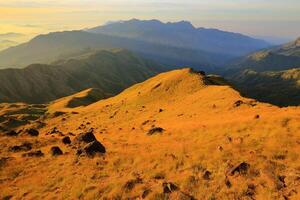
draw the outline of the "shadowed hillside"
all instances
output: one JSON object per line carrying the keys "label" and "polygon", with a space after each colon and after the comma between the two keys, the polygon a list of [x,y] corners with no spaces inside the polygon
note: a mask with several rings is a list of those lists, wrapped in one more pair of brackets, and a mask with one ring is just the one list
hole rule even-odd
{"label": "shadowed hillside", "polygon": [[[265,200],[282,199],[299,199],[300,186],[299,175],[299,145],[300,133],[299,129],[300,115],[300,107],[281,108],[241,97],[239,93],[226,84],[220,77],[210,76],[188,69],[183,69],[160,74],[125,90],[116,96],[81,107],[70,108],[66,102],[77,97],[86,96],[87,91],[55,101],[45,108],[44,114],[40,114],[40,118],[27,125],[13,128],[1,123],[0,144],[1,148],[0,155],[1,162],[0,179],[1,197],[33,199],[176,199],[261,199]],[[3,113],[14,112],[15,115],[5,115],[6,118],[18,117],[18,105],[1,104],[1,118]]]}
{"label": "shadowed hillside", "polygon": [[228,77],[231,81],[244,95],[249,97],[254,98],[260,101],[267,102],[280,106],[300,105],[300,68],[299,68],[282,71],[276,71],[258,72],[251,70],[245,70],[234,75],[230,77]]}
{"label": "shadowed hillside", "polygon": [[75,93],[88,88],[99,88],[98,98],[101,96],[105,98],[118,93],[129,86],[142,81],[164,70],[161,66],[150,61],[141,58],[125,50],[121,50],[105,51],[101,51],[91,52],[64,60],[57,61],[51,65],[39,64],[33,64],[23,69],[8,69],[0,70],[0,102],[15,102],[44,103],[65,96]]}

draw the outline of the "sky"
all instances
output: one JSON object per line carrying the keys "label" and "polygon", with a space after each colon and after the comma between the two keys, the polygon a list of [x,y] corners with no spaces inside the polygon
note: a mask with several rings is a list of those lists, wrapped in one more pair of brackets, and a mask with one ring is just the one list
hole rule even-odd
{"label": "sky", "polygon": [[194,26],[199,27],[216,28],[228,31],[238,32],[252,36],[268,36],[291,39],[294,39],[300,36],[300,0],[0,0],[0,38],[9,40],[3,36],[8,33],[18,33],[18,36],[9,39],[19,42],[29,39],[38,34],[56,31],[81,29],[101,25],[108,21],[121,20],[125,20],[134,18],[143,19],[158,19],[164,22],[172,21],[170,22],[185,20],[191,21]]}

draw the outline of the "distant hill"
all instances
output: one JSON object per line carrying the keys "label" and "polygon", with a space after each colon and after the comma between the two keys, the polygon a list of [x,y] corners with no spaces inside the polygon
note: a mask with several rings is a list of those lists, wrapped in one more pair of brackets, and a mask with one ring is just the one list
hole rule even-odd
{"label": "distant hill", "polygon": [[282,71],[275,71],[259,72],[251,70],[245,70],[241,72],[237,73],[230,77],[228,77],[231,82],[240,90],[242,94],[248,97],[254,98],[260,101],[267,102],[280,106],[300,105],[300,68],[299,68]]}
{"label": "distant hill", "polygon": [[94,50],[98,50],[118,48],[123,48],[128,49],[146,58],[154,60],[160,63],[173,68],[188,65],[194,67],[198,67],[213,68],[214,66],[229,60],[232,57],[225,54],[215,54],[193,49],[188,49],[157,44],[150,43],[141,41],[102,34],[97,34],[80,31],[67,31],[65,32],[57,32],[38,36],[28,42],[5,50],[0,53],[0,68],[14,67],[15,68],[22,68],[33,63],[44,63],[49,64],[59,59],[63,59]]}
{"label": "distant hill", "polygon": [[267,71],[286,70],[292,68],[300,67],[300,39],[299,37],[296,41],[285,44],[277,47],[256,52],[236,61],[229,66],[231,69],[231,67],[238,68],[244,68],[252,69],[258,71]]}
{"label": "distant hill", "polygon": [[87,30],[88,32],[99,33],[121,37],[136,39],[147,42],[166,45],[175,47],[200,50],[206,52],[229,55],[234,57],[244,55],[257,50],[270,46],[267,42],[249,37],[241,34],[223,31],[215,29],[195,28],[189,21],[183,21],[172,23],[163,23],[157,20],[143,20],[134,19],[127,21],[122,21],[108,24]]}
{"label": "distant hill", "polygon": [[[44,103],[65,96],[75,93],[88,88],[99,88],[99,94],[102,94],[102,99],[118,93],[131,85],[142,81],[164,70],[161,66],[150,61],[141,58],[126,50],[119,50],[109,51],[101,50],[103,51],[92,52],[64,60],[58,61],[50,65],[42,64],[34,64],[22,69],[8,69],[0,70],[0,102],[16,102],[39,103]],[[99,99],[99,95],[96,97]]]}

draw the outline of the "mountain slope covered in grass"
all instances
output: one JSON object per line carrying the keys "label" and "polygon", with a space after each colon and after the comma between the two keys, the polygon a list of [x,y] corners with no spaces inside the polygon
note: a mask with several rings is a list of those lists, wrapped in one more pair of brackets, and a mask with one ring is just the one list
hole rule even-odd
{"label": "mountain slope covered in grass", "polygon": [[246,68],[251,69],[262,72],[263,71],[277,71],[300,67],[300,39],[299,37],[296,41],[277,47],[256,52],[237,61],[236,61],[228,67],[242,68]]}
{"label": "mountain slope covered in grass", "polygon": [[39,103],[44,103],[65,96],[75,93],[88,88],[98,88],[104,98],[116,94],[131,85],[142,81],[162,71],[162,66],[139,57],[132,53],[126,50],[115,50],[109,51],[103,50],[101,51],[91,52],[64,60],[60,60],[50,65],[42,64],[34,64],[22,69],[6,69],[0,70],[0,102],[16,102]]}
{"label": "mountain slope covered in grass", "polygon": [[[214,76],[205,76],[189,69],[183,69],[160,74],[142,83],[134,85],[116,96],[81,107],[70,108],[65,102],[74,98],[85,96],[86,92],[61,99],[48,106],[43,105],[38,109],[35,104],[24,110],[24,105],[14,104],[0,104],[0,116],[2,120],[0,134],[0,153],[1,163],[0,178],[1,198],[32,199],[164,199],[220,199],[224,200],[241,199],[261,199],[265,200],[284,199],[299,199],[300,190],[299,169],[300,109],[299,107],[281,108],[243,97],[219,78]],[[24,112],[32,112],[40,110],[39,118],[25,125],[10,127],[12,122],[16,123]]]}

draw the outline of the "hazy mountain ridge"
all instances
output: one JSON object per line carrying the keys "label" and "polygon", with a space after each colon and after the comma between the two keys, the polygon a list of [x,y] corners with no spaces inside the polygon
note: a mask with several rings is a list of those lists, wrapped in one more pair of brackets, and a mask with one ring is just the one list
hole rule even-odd
{"label": "hazy mountain ridge", "polygon": [[128,49],[145,57],[154,60],[167,66],[177,67],[187,65],[194,67],[204,66],[209,69],[210,68],[225,61],[231,59],[225,54],[215,54],[204,52],[199,50],[185,49],[181,48],[149,43],[133,39],[129,39],[106,35],[104,34],[97,34],[80,31],[67,31],[63,32],[57,32],[38,36],[28,42],[5,50],[0,53],[0,65],[2,68],[11,67],[18,67],[22,68],[27,65],[34,63],[51,63],[57,60],[67,58],[79,52],[87,52],[91,50],[103,49],[122,48]]}
{"label": "hazy mountain ridge", "polygon": [[54,65],[38,64],[34,64],[22,69],[8,69],[0,70],[0,81],[1,85],[0,92],[0,102],[17,102],[44,103],[65,96],[75,93],[88,88],[99,88],[104,95],[103,98],[116,94],[131,85],[144,80],[163,70],[162,66],[141,58],[126,50],[106,51],[104,50],[91,53],[82,57],[59,61]]}
{"label": "hazy mountain ridge", "polygon": [[[96,27],[88,30],[87,31],[95,33],[100,33],[122,37],[139,39],[139,40],[182,48],[195,49],[212,53],[227,54],[231,56],[237,56],[244,55],[253,51],[270,46],[267,42],[237,33],[227,32],[216,29],[196,28],[188,21],[183,21],[171,23],[163,23],[157,20],[140,20],[134,19],[127,21],[123,21],[105,25]],[[223,52],[225,48],[227,52]]]}
{"label": "hazy mountain ridge", "polygon": [[265,41],[258,40],[239,34],[222,31],[214,29],[196,28],[190,23],[185,21],[174,23],[163,23],[157,20],[146,21],[134,20],[118,22],[91,29],[80,31],[72,31],[56,32],[38,36],[26,43],[5,50],[0,53],[0,67],[4,68],[9,67],[19,67],[21,68],[33,63],[44,63],[48,64],[57,60],[68,57],[68,56],[87,49],[100,49],[123,48],[128,49],[145,57],[145,58],[152,59],[171,68],[186,66],[212,71],[217,67],[240,55],[244,55],[250,52],[269,46]]}

